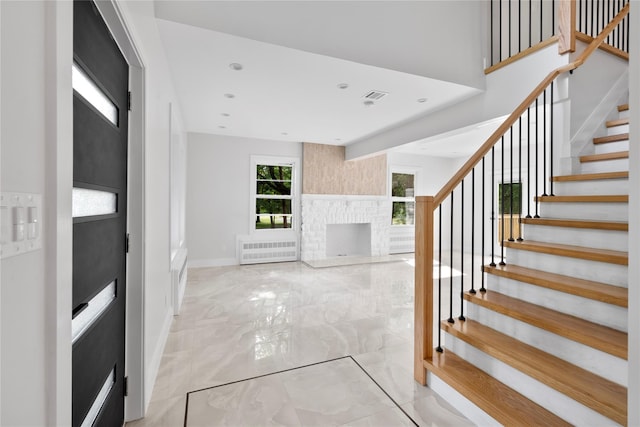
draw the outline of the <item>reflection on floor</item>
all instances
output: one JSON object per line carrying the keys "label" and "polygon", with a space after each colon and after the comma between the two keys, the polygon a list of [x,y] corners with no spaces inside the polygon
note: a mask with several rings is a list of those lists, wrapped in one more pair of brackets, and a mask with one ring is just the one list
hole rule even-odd
{"label": "reflection on floor", "polygon": [[413,267],[408,261],[314,269],[302,263],[288,263],[197,269],[191,269],[181,314],[175,317],[167,343],[146,418],[126,425],[134,427],[146,426],[287,425],[345,425],[380,426],[399,425],[464,426],[472,424],[427,388],[417,385],[412,378],[413,348]]}

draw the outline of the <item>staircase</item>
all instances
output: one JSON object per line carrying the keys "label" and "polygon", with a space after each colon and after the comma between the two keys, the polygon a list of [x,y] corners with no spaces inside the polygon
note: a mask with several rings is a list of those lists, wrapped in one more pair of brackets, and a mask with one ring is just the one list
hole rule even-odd
{"label": "staircase", "polygon": [[580,156],[580,174],[553,177],[555,195],[538,197],[541,217],[521,219],[525,241],[505,241],[506,265],[482,266],[487,276],[486,292],[465,293],[467,317],[465,321],[442,322],[447,348],[424,362],[426,368],[501,424],[508,425],[627,425],[627,347],[628,143],[628,105],[618,106],[618,117],[606,123],[607,134],[593,139],[593,154]]}

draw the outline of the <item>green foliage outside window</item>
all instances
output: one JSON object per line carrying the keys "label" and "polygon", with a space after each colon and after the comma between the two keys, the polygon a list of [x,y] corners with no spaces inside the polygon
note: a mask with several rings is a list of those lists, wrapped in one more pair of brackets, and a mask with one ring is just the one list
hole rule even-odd
{"label": "green foliage outside window", "polygon": [[268,165],[256,165],[256,229],[281,228],[292,228],[292,202],[291,198],[292,182],[292,166]]}
{"label": "green foliage outside window", "polygon": [[521,195],[522,183],[505,183],[503,184],[499,184],[498,200],[499,206],[499,212],[506,215],[513,214],[518,216],[521,212]]}

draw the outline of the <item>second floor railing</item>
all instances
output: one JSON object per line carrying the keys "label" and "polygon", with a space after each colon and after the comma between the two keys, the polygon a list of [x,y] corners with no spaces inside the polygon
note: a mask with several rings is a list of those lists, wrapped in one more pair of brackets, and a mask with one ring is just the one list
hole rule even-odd
{"label": "second floor railing", "polygon": [[[510,58],[515,58],[544,47],[562,37],[580,40],[589,44],[623,8],[628,4],[629,0],[492,0],[489,4],[489,56],[487,72],[493,71],[503,63],[508,63]],[[624,57],[629,48],[629,21],[626,17],[606,38],[601,46]],[[572,41],[566,45],[560,41],[560,53],[574,50],[576,44]],[[571,28],[562,28],[564,14],[571,14]]]}

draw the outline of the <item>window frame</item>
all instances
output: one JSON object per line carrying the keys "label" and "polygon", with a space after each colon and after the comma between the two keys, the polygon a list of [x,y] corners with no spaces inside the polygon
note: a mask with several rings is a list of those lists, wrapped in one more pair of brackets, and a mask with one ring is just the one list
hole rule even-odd
{"label": "window frame", "polygon": [[[293,233],[297,234],[300,224],[300,159],[295,157],[275,156],[266,156],[252,155],[250,163],[250,207],[249,228],[250,234],[258,234],[262,236],[270,234],[276,234],[280,235],[288,233]],[[284,166],[292,166],[291,183],[291,193],[289,196],[277,197],[263,197],[257,194],[257,165]],[[256,228],[255,223],[257,214],[256,209],[256,201],[260,198],[269,198],[286,199],[291,200],[291,228],[270,228],[264,229]]]}
{"label": "window frame", "polygon": [[[414,218],[414,224],[393,224],[393,202],[412,202],[414,205],[414,214],[415,212],[415,199],[418,193],[420,178],[420,168],[416,167],[402,166],[392,166],[389,168],[388,179],[388,195],[390,202],[390,226],[394,228],[415,228],[415,215]],[[393,196],[392,189],[393,181],[393,174],[408,174],[414,176],[414,197],[405,197]]]}

